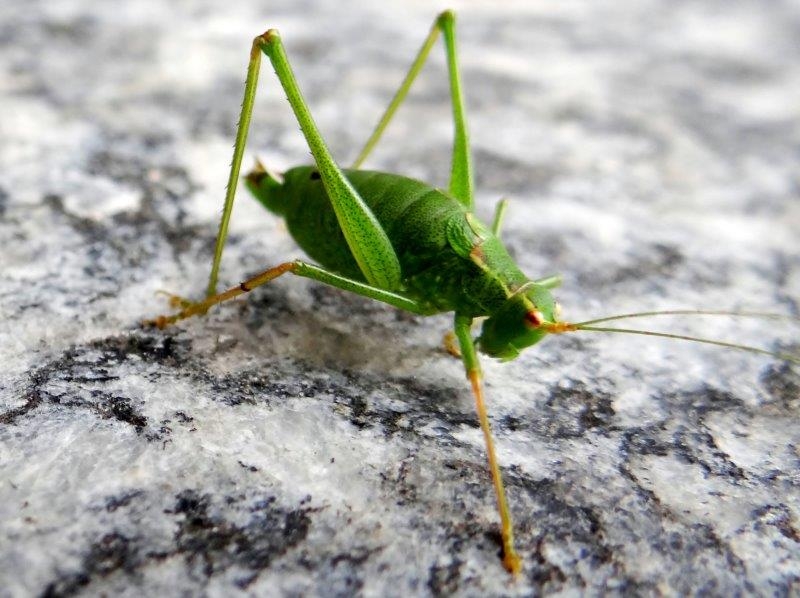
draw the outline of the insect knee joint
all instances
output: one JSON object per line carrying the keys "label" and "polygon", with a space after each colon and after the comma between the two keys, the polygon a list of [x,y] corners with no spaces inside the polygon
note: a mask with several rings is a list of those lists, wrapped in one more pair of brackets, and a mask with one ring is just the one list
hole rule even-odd
{"label": "insect knee joint", "polygon": [[446,9],[439,14],[437,18],[437,23],[441,26],[447,22],[451,23],[451,24],[455,22],[455,12],[451,9]]}
{"label": "insect knee joint", "polygon": [[269,29],[260,35],[254,38],[251,53],[251,57],[256,55],[264,48],[272,45],[276,42],[280,40],[280,35],[277,29]]}

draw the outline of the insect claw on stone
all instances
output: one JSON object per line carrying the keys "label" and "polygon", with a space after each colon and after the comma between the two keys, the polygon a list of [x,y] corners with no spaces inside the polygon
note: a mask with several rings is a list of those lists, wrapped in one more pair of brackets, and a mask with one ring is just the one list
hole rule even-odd
{"label": "insect claw on stone", "polygon": [[180,308],[184,309],[189,307],[195,303],[178,295],[173,294],[163,290],[156,291],[156,295],[167,296],[169,305],[172,309]]}
{"label": "insect claw on stone", "polygon": [[457,340],[453,331],[449,329],[443,336],[443,346],[446,352],[452,356],[457,358],[461,358],[461,352],[459,346],[458,348]]}

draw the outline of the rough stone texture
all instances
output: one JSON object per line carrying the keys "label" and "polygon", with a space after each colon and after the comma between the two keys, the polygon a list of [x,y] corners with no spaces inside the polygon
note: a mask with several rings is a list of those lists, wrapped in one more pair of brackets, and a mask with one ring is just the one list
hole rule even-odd
{"label": "rough stone texture", "polygon": [[[583,334],[548,340],[510,364],[486,362],[487,391],[525,569],[516,583],[500,568],[497,521],[481,438],[460,364],[439,348],[448,317],[422,319],[306,281],[282,279],[249,298],[164,332],[142,330],[137,322],[167,310],[157,288],[198,296],[204,287],[234,132],[250,39],[268,26],[279,26],[316,118],[337,156],[351,160],[401,77],[438,8],[427,2],[278,1],[108,2],[5,0],[0,7],[0,469],[0,596],[181,595],[517,594],[575,592],[789,595],[800,591],[798,367],[746,353],[648,338]],[[512,198],[504,236],[530,275],[565,274],[559,297],[568,319],[668,307],[753,308],[797,314],[800,291],[798,164],[800,141],[800,9],[795,1],[481,2],[460,5],[459,36],[477,173],[478,213],[488,218],[497,197]],[[446,184],[451,123],[439,50],[370,164]],[[242,194],[222,270],[226,284],[298,253],[279,222]],[[269,69],[265,70],[248,151],[278,168],[308,160],[307,151]],[[762,321],[698,318],[656,321],[653,327],[797,351],[797,326]]]}

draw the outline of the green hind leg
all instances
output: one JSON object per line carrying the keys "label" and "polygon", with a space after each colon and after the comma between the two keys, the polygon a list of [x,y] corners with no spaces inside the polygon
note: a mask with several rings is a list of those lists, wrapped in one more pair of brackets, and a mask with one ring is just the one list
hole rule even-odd
{"label": "green hind leg", "polygon": [[430,315],[434,313],[417,302],[401,294],[375,287],[369,284],[347,278],[309,263],[299,260],[286,262],[264,271],[221,293],[213,295],[202,301],[192,303],[172,295],[173,305],[183,307],[178,313],[168,316],[162,316],[143,322],[147,326],[162,328],[193,316],[204,314],[213,306],[240,296],[287,273],[293,274],[318,281],[331,286],[394,306],[419,315]]}
{"label": "green hind leg", "polygon": [[[366,278],[376,287],[391,289],[399,288],[400,276],[399,263],[390,242],[374,216],[355,190],[349,183],[333,159],[312,118],[296,82],[277,31],[271,29],[253,41],[233,155],[206,294],[210,297],[216,293],[220,264],[228,229],[254,104],[260,66],[260,53],[264,53],[270,58],[316,161],[349,247]],[[425,61],[440,32],[444,35],[453,108],[454,126],[454,140],[449,191],[471,210],[473,206],[473,175],[457,55],[454,26],[455,14],[448,10],[439,15],[407,75],[354,164],[357,168],[370,153],[403,100]]]}
{"label": "green hind leg", "polygon": [[376,288],[389,289],[399,289],[401,274],[399,262],[387,235],[367,205],[348,181],[330,153],[312,117],[298,86],[282,44],[280,36],[276,30],[270,30],[254,39],[250,54],[244,95],[223,211],[218,233],[207,291],[209,298],[215,294],[220,263],[225,241],[254,103],[262,52],[269,58],[298,121],[315,161],[349,248],[366,279]]}
{"label": "green hind leg", "polygon": [[414,60],[407,74],[378,123],[351,168],[359,168],[378,142],[398,108],[406,97],[414,81],[421,70],[440,32],[443,34],[448,67],[454,123],[454,137],[449,192],[472,211],[474,191],[471,156],[465,117],[465,110],[457,58],[457,52],[455,36],[455,14],[449,9],[439,15],[433,25],[429,34]]}

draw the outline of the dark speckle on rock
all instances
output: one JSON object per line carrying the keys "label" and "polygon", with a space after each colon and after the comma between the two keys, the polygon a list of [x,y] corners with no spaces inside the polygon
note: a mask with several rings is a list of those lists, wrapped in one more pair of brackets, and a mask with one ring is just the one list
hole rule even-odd
{"label": "dark speckle on rock", "polygon": [[766,368],[761,377],[761,383],[772,399],[776,401],[785,408],[795,413],[800,402],[800,375],[795,367],[787,363],[773,364]]}
{"label": "dark speckle on rock", "polygon": [[[237,525],[211,513],[211,496],[198,494],[195,490],[186,490],[178,495],[172,512],[178,517],[176,537],[176,552],[184,557],[188,565],[207,577],[217,575],[234,566],[255,573],[267,568],[271,560],[277,558],[303,540],[308,533],[310,522],[308,510],[284,511],[275,507],[254,511],[250,521],[242,525]],[[251,575],[242,578],[248,582],[240,585],[249,586],[256,577]]]}
{"label": "dark speckle on rock", "polygon": [[134,543],[126,536],[117,532],[112,532],[104,535],[91,545],[82,561],[82,567],[80,571],[59,576],[56,580],[48,583],[41,595],[51,597],[70,596],[77,595],[96,580],[108,577],[116,573],[130,576],[139,565],[139,557]]}

